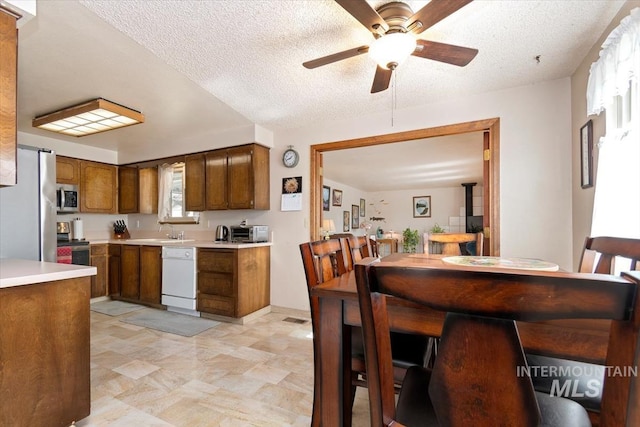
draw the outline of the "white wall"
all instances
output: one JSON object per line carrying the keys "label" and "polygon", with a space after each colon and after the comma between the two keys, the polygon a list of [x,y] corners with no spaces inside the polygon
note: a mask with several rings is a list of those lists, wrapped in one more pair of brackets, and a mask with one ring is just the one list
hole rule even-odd
{"label": "white wall", "polygon": [[[352,211],[352,205],[357,205],[359,211],[360,199],[367,201],[367,193],[363,191],[353,187],[324,178],[324,185],[329,186],[331,190],[331,197],[334,189],[342,190],[342,206],[333,206],[330,199],[330,211],[322,211],[323,220],[328,219],[333,220],[336,228],[335,232],[338,233],[348,232],[357,235],[364,235],[364,230],[359,228],[355,229],[351,229],[352,221],[351,213]],[[345,231],[343,227],[343,211],[349,211],[349,230]],[[358,224],[361,224],[368,216],[367,210],[368,206],[365,205],[365,211],[366,217],[358,216]]]}
{"label": "white wall", "polygon": [[[540,84],[469,96],[435,104],[395,112],[395,127],[390,126],[389,113],[283,131],[275,133],[275,144],[271,157],[272,189],[272,206],[279,206],[276,196],[282,176],[302,175],[304,182],[309,182],[309,145],[452,124],[496,117],[500,117],[500,187],[501,255],[539,258],[556,262],[563,268],[571,269],[572,236],[571,231],[571,125],[570,80],[565,78]],[[267,215],[267,221],[278,237],[272,249],[272,304],[303,309],[308,307],[308,299],[298,245],[309,239],[309,189],[306,185],[303,195],[303,211],[281,213],[275,208]],[[279,158],[288,145],[292,145],[301,153],[301,160],[294,173],[282,166]]]}
{"label": "white wall", "polygon": [[[187,233],[212,231],[217,224],[236,224],[246,216],[253,224],[268,224],[273,232],[271,289],[273,305],[304,309],[308,308],[308,298],[298,245],[309,239],[309,145],[431,127],[496,117],[500,117],[501,173],[500,185],[501,255],[533,257],[557,262],[562,268],[571,269],[571,123],[570,80],[566,78],[541,84],[470,96],[436,104],[396,111],[394,128],[390,126],[389,113],[283,131],[274,133],[274,147],[271,151],[271,210],[266,212],[239,211],[203,213],[201,225],[188,227]],[[55,149],[59,154],[117,164],[117,153],[58,140],[19,133],[19,143]],[[281,179],[288,176],[303,176],[303,211],[280,212]],[[157,232],[153,216],[129,216],[130,228],[135,232]],[[286,168],[281,164],[281,155],[288,145],[293,145],[301,155],[300,163],[294,170]],[[197,151],[187,144],[182,146],[184,152]],[[434,223],[440,205],[434,203]],[[343,196],[343,207],[353,201]],[[157,158],[156,153],[146,153],[146,158]],[[138,219],[143,223],[140,229],[134,227]]]}

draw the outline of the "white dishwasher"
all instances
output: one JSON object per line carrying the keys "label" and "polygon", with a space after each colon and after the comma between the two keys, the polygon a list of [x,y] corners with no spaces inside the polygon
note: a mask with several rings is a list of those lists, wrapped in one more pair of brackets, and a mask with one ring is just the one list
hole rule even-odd
{"label": "white dishwasher", "polygon": [[196,309],[196,293],[197,289],[196,272],[196,248],[192,247],[182,247],[166,246],[162,248],[162,304],[167,306],[167,310],[199,317],[200,313]]}

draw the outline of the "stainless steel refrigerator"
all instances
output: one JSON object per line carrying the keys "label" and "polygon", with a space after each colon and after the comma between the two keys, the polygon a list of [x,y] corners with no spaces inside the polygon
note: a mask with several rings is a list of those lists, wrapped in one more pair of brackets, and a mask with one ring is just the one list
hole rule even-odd
{"label": "stainless steel refrigerator", "polygon": [[19,146],[17,150],[17,185],[0,188],[0,258],[15,258],[56,262],[57,254],[56,210],[56,164],[54,152],[26,146]]}

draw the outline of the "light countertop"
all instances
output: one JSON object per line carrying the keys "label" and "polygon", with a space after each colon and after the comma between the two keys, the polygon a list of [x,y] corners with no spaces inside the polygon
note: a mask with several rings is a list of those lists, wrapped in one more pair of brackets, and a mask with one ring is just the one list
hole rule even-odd
{"label": "light countertop", "polygon": [[134,238],[130,239],[116,239],[90,240],[90,244],[117,244],[138,245],[161,246],[188,247],[207,248],[230,249],[237,249],[252,248],[266,246],[272,246],[273,242],[249,243],[216,242],[211,240],[186,239],[182,240],[162,239],[149,239],[141,238],[139,239]]}
{"label": "light countertop", "polygon": [[6,288],[16,286],[45,282],[83,277],[96,275],[97,271],[96,267],[89,266],[54,263],[20,259],[1,258],[0,261],[0,288]]}

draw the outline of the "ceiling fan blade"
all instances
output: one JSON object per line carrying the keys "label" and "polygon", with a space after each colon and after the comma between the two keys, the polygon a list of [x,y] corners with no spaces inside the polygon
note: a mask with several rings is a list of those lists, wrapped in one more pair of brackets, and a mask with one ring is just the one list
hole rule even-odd
{"label": "ceiling fan blade", "polygon": [[[406,21],[408,25],[407,26],[414,34],[418,34],[424,31],[471,2],[472,0],[431,0],[430,2],[418,11]],[[415,25],[417,21],[422,25]]]}
{"label": "ceiling fan blade", "polygon": [[334,0],[370,31],[383,35],[389,28],[387,24],[381,16],[364,0]]}
{"label": "ceiling fan blade", "polygon": [[319,58],[302,63],[304,67],[310,69],[316,68],[325,65],[345,59],[362,54],[368,52],[368,46],[359,46],[361,47],[354,48]]}
{"label": "ceiling fan blade", "polygon": [[411,54],[414,56],[420,57],[459,66],[465,66],[474,59],[478,52],[478,50],[454,45],[418,39],[416,50]]}
{"label": "ceiling fan blade", "polygon": [[390,81],[392,74],[392,70],[387,69],[377,66],[376,72],[374,78],[373,85],[372,83],[371,93],[375,93],[380,92],[386,90],[389,86]]}

